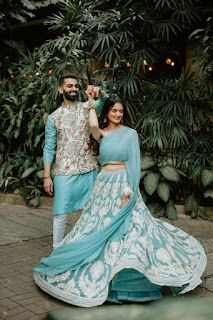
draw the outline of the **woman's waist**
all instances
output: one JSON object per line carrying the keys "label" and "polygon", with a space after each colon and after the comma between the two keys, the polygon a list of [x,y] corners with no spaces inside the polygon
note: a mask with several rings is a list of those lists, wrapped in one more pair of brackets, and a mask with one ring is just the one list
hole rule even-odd
{"label": "woman's waist", "polygon": [[121,170],[126,168],[125,163],[121,161],[109,161],[109,162],[103,165],[102,164],[101,171],[108,171]]}

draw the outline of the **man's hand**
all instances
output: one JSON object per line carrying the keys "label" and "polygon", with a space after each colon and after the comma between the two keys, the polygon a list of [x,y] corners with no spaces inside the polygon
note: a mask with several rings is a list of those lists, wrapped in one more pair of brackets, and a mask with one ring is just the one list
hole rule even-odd
{"label": "man's hand", "polygon": [[53,194],[53,183],[51,178],[50,177],[48,178],[44,178],[44,184],[43,184],[45,192],[49,194],[51,197]]}
{"label": "man's hand", "polygon": [[100,97],[101,95],[101,88],[99,86],[95,86],[94,89],[95,98],[96,97]]}

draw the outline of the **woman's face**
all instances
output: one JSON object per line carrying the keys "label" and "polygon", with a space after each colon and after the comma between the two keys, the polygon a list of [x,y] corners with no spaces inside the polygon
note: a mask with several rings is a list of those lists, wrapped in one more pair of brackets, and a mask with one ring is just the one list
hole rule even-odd
{"label": "woman's face", "polygon": [[120,103],[115,103],[111,109],[109,111],[107,116],[108,118],[109,123],[112,122],[110,123],[116,124],[120,124],[123,118],[123,105]]}

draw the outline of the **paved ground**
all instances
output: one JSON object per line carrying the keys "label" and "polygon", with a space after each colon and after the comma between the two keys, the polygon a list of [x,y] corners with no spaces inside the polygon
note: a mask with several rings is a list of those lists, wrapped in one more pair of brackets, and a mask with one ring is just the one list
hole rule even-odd
{"label": "paved ground", "polygon": [[[57,300],[47,295],[37,288],[32,278],[32,268],[39,261],[42,256],[46,256],[51,252],[52,234],[52,221],[51,210],[49,206],[36,209],[27,208],[27,206],[4,203],[0,203],[0,320],[4,319],[13,320],[42,320],[50,311],[59,310],[72,309],[76,311],[77,307],[73,307]],[[213,223],[201,220],[193,220],[181,214],[178,220],[174,224],[198,238],[202,243],[208,256],[208,265],[206,270],[203,285],[187,295],[201,297],[207,297],[213,301]],[[74,224],[80,214],[75,213],[71,219],[69,228]]]}

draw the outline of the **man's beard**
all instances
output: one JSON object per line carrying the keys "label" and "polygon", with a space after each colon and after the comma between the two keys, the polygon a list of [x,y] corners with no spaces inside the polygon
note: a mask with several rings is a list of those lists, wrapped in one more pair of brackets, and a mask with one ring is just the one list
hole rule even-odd
{"label": "man's beard", "polygon": [[78,92],[75,92],[75,94],[72,94],[72,95],[67,92],[63,90],[63,96],[66,100],[71,101],[76,101],[78,98]]}

